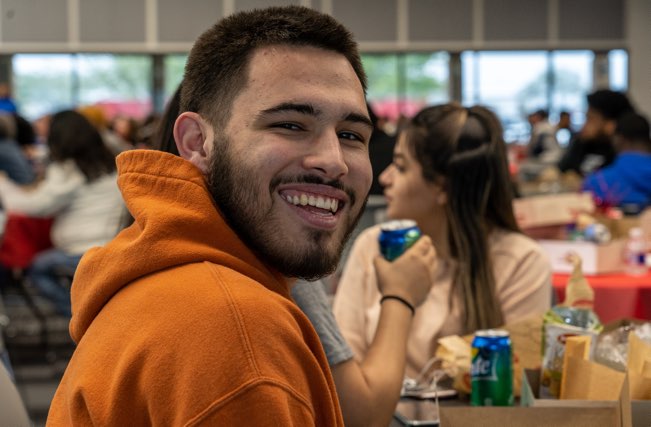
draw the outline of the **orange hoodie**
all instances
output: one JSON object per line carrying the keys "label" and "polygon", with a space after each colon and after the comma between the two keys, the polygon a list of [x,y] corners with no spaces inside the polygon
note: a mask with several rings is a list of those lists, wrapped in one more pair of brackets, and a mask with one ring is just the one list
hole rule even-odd
{"label": "orange hoodie", "polygon": [[199,170],[181,158],[157,151],[135,150],[118,156],[119,186],[135,222],[104,247],[88,251],[79,265],[71,291],[73,316],[69,331],[78,345],[53,399],[47,422],[47,426],[144,426],[248,425],[263,426],[334,426],[343,424],[333,381],[317,335],[307,318],[291,300],[285,278],[261,262],[227,225],[212,201]]}

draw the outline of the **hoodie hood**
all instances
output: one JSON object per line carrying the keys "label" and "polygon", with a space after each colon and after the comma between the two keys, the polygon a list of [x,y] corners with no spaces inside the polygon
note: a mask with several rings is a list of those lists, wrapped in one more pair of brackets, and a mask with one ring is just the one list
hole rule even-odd
{"label": "hoodie hood", "polygon": [[131,150],[117,156],[118,184],[128,209],[134,218],[134,223],[104,247],[91,249],[83,257],[76,271],[71,291],[73,317],[70,323],[70,334],[76,342],[80,340],[94,319],[108,301],[125,286],[142,277],[174,266],[200,262],[209,262],[225,266],[249,277],[275,292],[289,298],[289,288],[283,275],[267,266],[246,246],[226,223],[224,218],[212,200],[201,171],[188,161],[168,153],[151,150]]}

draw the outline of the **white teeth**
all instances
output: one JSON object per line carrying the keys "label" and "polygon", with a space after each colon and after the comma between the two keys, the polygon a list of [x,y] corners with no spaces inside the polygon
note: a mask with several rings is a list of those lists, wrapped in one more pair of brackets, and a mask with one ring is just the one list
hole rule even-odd
{"label": "white teeth", "polygon": [[330,210],[332,213],[336,213],[338,209],[338,200],[333,198],[325,198],[321,196],[316,196],[310,195],[303,194],[290,196],[292,195],[283,196],[286,201],[293,204],[297,206],[300,205],[304,206],[308,205],[317,207],[318,208],[326,210]]}

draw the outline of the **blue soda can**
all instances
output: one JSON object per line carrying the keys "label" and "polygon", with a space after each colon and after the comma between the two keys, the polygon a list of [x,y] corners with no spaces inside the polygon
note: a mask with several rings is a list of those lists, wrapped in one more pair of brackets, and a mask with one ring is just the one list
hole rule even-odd
{"label": "blue soda can", "polygon": [[513,377],[511,343],[508,331],[491,329],[476,331],[472,344],[471,389],[471,405],[476,406],[513,406]]}
{"label": "blue soda can", "polygon": [[381,231],[379,238],[380,251],[387,260],[392,261],[397,258],[416,242],[421,235],[421,231],[417,226],[415,221],[411,220],[393,220],[380,225]]}

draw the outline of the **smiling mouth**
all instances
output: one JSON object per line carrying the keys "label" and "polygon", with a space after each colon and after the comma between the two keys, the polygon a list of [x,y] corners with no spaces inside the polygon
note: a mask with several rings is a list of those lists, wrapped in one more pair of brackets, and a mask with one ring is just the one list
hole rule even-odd
{"label": "smiling mouth", "polygon": [[289,195],[288,193],[280,196],[289,203],[295,206],[299,206],[303,207],[308,206],[317,208],[332,213],[332,215],[336,214],[340,207],[343,206],[343,202],[338,199],[324,196],[317,196],[305,193]]}

